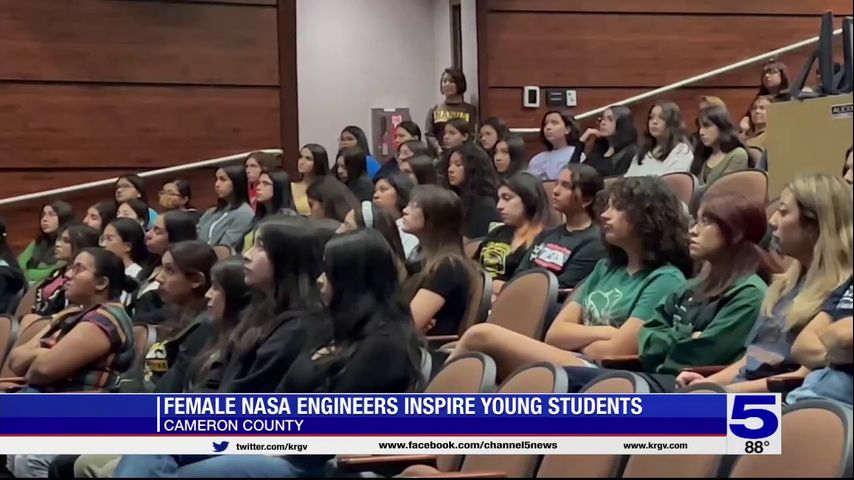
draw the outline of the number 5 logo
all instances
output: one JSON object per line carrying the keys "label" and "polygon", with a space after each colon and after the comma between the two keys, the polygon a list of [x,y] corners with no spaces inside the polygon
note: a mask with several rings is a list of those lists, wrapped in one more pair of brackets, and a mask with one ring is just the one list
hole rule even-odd
{"label": "number 5 logo", "polygon": [[[729,428],[733,435],[746,439],[761,439],[766,438],[772,435],[778,430],[779,424],[779,420],[773,411],[762,407],[767,405],[772,406],[776,405],[776,398],[773,396],[736,396],[734,399]],[[758,428],[748,428],[742,420],[757,419],[762,423]],[[733,423],[732,420],[740,420],[741,422]]]}

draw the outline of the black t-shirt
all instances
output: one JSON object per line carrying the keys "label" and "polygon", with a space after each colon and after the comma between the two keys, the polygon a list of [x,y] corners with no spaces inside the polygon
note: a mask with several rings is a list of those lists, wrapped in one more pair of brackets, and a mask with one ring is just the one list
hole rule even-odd
{"label": "black t-shirt", "polygon": [[510,226],[502,225],[489,232],[480,245],[476,254],[475,258],[494,280],[506,281],[511,278],[526,255],[527,249],[521,246],[514,251],[512,245],[515,228]]}
{"label": "black t-shirt", "polygon": [[228,358],[223,369],[222,379],[218,393],[262,393],[273,392],[281,382],[285,374],[299,354],[307,347],[307,343],[317,337],[318,328],[324,324],[323,317],[303,312],[288,312],[285,317],[274,320],[282,323],[272,331],[257,348],[241,354],[235,353]]}
{"label": "black t-shirt", "polygon": [[468,271],[460,259],[453,260],[449,258],[440,263],[432,276],[425,279],[420,287],[436,294],[445,299],[445,303],[435,315],[436,325],[427,333],[431,335],[448,335],[457,334],[460,323],[465,315],[471,286]]}
{"label": "black t-shirt", "polygon": [[594,168],[602,177],[617,176],[621,176],[626,173],[637,153],[637,145],[631,144],[616,152],[611,157],[606,157],[600,148],[594,148],[587,157],[584,163]]}
{"label": "black t-shirt", "polygon": [[206,314],[202,314],[187,328],[170,340],[160,340],[152,347],[152,351],[146,352],[146,363],[157,356],[167,368],[165,371],[151,372],[157,375],[154,392],[159,393],[183,393],[189,384],[189,368],[196,356],[202,351],[213,332],[213,328]]}
{"label": "black t-shirt", "polygon": [[313,353],[304,352],[299,355],[287,372],[275,392],[280,393],[402,393],[417,383],[417,379],[412,377],[412,372],[407,366],[410,361],[408,348],[389,326],[383,325],[378,330],[367,335],[356,345],[352,355],[343,367],[336,367],[332,373],[333,378],[327,378],[331,370],[321,368],[323,356],[313,359]]}
{"label": "black t-shirt", "polygon": [[483,237],[488,233],[490,224],[499,220],[496,206],[497,202],[495,198],[483,196],[478,196],[473,199],[468,207],[465,211],[465,215],[463,219],[463,235],[467,238],[471,239]]}
{"label": "black t-shirt", "polygon": [[594,224],[587,229],[574,231],[568,231],[565,225],[558,226],[544,232],[539,236],[516,271],[517,274],[532,268],[543,268],[555,274],[558,278],[560,289],[574,288],[590,274],[598,261],[606,255],[598,226]]}

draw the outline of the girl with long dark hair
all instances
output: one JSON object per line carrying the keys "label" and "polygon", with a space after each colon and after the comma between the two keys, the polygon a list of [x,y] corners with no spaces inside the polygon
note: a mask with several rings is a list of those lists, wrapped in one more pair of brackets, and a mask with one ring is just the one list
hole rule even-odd
{"label": "girl with long dark hair", "polygon": [[416,185],[438,185],[439,181],[437,173],[436,160],[431,156],[424,154],[420,154],[409,158],[400,162],[400,170],[409,176]]}
{"label": "girl with long dark hair", "polygon": [[18,262],[24,273],[26,278],[30,285],[41,282],[61,266],[55,256],[55,245],[59,230],[64,227],[73,220],[73,209],[67,202],[56,201],[42,207],[39,217],[39,234],[25,249],[18,257]]}
{"label": "girl with long dark hair", "polygon": [[699,128],[699,141],[694,153],[694,158],[691,169],[691,173],[696,176],[702,185],[710,185],[726,174],[746,169],[751,166],[751,161],[745,146],[740,139],[737,131],[730,119],[726,108],[713,106],[700,111],[697,121]]}
{"label": "girl with long dark hair", "polygon": [[65,294],[65,285],[68,280],[68,271],[74,258],[84,249],[98,246],[100,232],[82,224],[73,224],[62,228],[57,237],[54,249],[56,259],[63,264],[35,287],[36,291],[32,312],[44,316],[51,315],[64,309],[68,304],[68,300]]}
{"label": "girl with long dark hair", "polygon": [[528,171],[543,181],[554,181],[566,164],[583,162],[585,158],[583,151],[583,145],[580,140],[580,127],[577,121],[569,112],[560,110],[550,110],[545,113],[541,121],[540,138],[547,151],[536,154],[529,163]]}
{"label": "girl with long dark hair", "polygon": [[132,219],[121,218],[111,221],[104,229],[100,241],[100,246],[118,256],[124,262],[126,275],[138,281],[144,267],[148,264],[149,255],[145,245],[145,232],[139,224]]}
{"label": "girl with long dark hair", "polygon": [[244,168],[248,182],[247,186],[250,206],[255,210],[256,204],[257,186],[260,176],[263,171],[270,171],[282,169],[282,158],[280,154],[257,151],[249,154],[244,162]]}
{"label": "girl with long dark hair", "polygon": [[291,196],[290,178],[285,171],[284,170],[264,171],[259,175],[256,188],[258,191],[256,197],[255,216],[249,231],[244,237],[242,251],[246,252],[254,243],[254,237],[258,227],[265,217],[276,214],[297,215],[293,208],[293,202]]}
{"label": "girl with long dark hair", "polygon": [[497,195],[497,180],[489,157],[481,148],[471,144],[465,144],[450,151],[447,173],[448,184],[461,198],[463,205],[463,234],[465,238],[472,239],[483,237],[488,232],[491,223],[498,221],[498,214],[496,209]]}
{"label": "girl with long dark hair", "polygon": [[237,165],[217,169],[215,177],[215,189],[217,197],[217,206],[210,209],[202,216],[198,223],[198,238],[212,246],[225,245],[235,249],[239,248],[244,235],[248,231],[254,217],[254,213],[249,205],[248,184],[244,167]]}
{"label": "girl with long dark hair", "polygon": [[99,231],[103,231],[107,224],[117,217],[117,204],[113,201],[101,201],[94,204],[88,208],[82,223]]}
{"label": "girl with long dark hair", "polygon": [[370,144],[365,133],[360,127],[351,125],[344,128],[340,134],[338,146],[339,152],[351,148],[358,147],[364,153],[365,157],[366,171],[369,178],[372,180],[380,169],[381,165],[374,156],[372,156]]}
{"label": "girl with long dark hair", "polygon": [[366,169],[366,157],[364,151],[356,147],[340,150],[336,160],[336,171],[338,179],[350,189],[359,201],[363,201],[370,200],[373,193],[373,184]]}
{"label": "girl with long dark hair", "polygon": [[528,166],[526,148],[524,140],[520,135],[508,134],[497,141],[494,147],[492,156],[494,169],[501,180],[527,170]]}
{"label": "girl with long dark hair", "polygon": [[628,106],[616,105],[610,107],[603,112],[596,129],[588,129],[580,139],[583,143],[591,139],[595,140],[585,163],[596,169],[602,177],[624,175],[637,154],[637,132],[635,128],[632,113]]}
{"label": "girl with long dark hair", "polygon": [[648,176],[661,176],[669,173],[680,172],[689,172],[693,161],[693,153],[682,117],[681,111],[678,105],[669,101],[659,101],[652,106],[649,112],[646,130],[641,141],[637,156],[633,160],[625,174],[629,177]]}
{"label": "girl with long dark hair", "polygon": [[0,218],[0,314],[5,313],[14,313],[12,302],[16,295],[26,289],[27,285],[25,276],[12,252],[7,240],[7,234],[5,222]]}
{"label": "girl with long dark hair", "polygon": [[[154,209],[150,208],[144,179],[136,174],[119,176],[114,185],[114,196],[117,206],[132,200],[138,200],[144,204],[148,210],[146,228],[153,224],[158,214]],[[141,219],[143,215],[139,215]]]}
{"label": "girl with long dark hair", "polygon": [[486,151],[491,156],[494,154],[496,145],[499,141],[507,136],[510,132],[509,128],[504,120],[498,117],[489,117],[480,127],[478,137],[478,145]]}
{"label": "girl with long dark hair", "polygon": [[311,213],[306,192],[309,186],[316,180],[329,174],[329,162],[327,152],[325,148],[317,144],[310,143],[303,146],[299,152],[299,158],[297,164],[297,170],[300,176],[299,181],[291,183],[291,190],[295,210],[301,215],[307,216]]}

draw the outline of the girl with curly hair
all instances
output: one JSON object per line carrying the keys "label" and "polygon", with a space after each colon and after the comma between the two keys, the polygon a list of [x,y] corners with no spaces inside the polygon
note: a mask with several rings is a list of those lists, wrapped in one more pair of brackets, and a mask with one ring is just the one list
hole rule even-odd
{"label": "girl with curly hair", "polygon": [[469,351],[483,352],[493,357],[498,365],[500,375],[505,376],[521,366],[532,362],[547,361],[568,366],[592,365],[591,361],[613,356],[636,354],[638,333],[645,322],[653,317],[657,305],[669,294],[677,290],[692,273],[693,264],[688,251],[688,225],[678,200],[663,183],[653,178],[622,178],[610,186],[608,204],[601,218],[601,227],[608,256],[600,261],[555,320],[542,342],[487,323],[476,325],[465,332],[451,358]]}

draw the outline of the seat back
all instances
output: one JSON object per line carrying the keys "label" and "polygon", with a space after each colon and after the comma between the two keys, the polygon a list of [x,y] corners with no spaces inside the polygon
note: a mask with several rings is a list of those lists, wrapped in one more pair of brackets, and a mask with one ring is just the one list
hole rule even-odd
{"label": "seat back", "polygon": [[6,357],[11,350],[17,338],[19,331],[19,325],[18,321],[15,317],[4,315],[0,317],[0,366],[5,362]]}
{"label": "seat back", "polygon": [[[605,478],[615,476],[621,468],[623,457],[619,455],[547,455],[543,459],[537,472],[537,478],[552,478],[556,477],[579,478]],[[649,393],[649,386],[643,378],[629,372],[615,371],[600,376],[588,383],[581,391],[585,393],[598,394],[618,394]]]}
{"label": "seat back", "polygon": [[758,455],[742,456],[737,458],[729,475],[733,478],[777,478],[786,477],[809,478],[843,478],[852,476],[852,411],[840,404],[827,400],[809,400],[796,403],[784,409],[781,423],[783,454],[770,456]]}
{"label": "seat back", "polygon": [[19,305],[23,298],[29,290],[26,285],[19,290],[10,298],[8,303],[6,307],[6,311],[0,313],[1,314],[7,314],[14,315],[16,312]]}
{"label": "seat back", "polygon": [[[443,393],[486,393],[494,391],[497,372],[497,368],[492,358],[482,353],[469,353],[456,358],[446,364],[442,368],[424,389],[424,393],[432,394]],[[436,460],[437,468],[443,472],[457,471],[460,467],[464,457],[460,455],[439,455]]]}
{"label": "seat back", "polygon": [[728,173],[707,187],[705,195],[713,193],[731,192],[742,193],[750,200],[758,202],[763,205],[767,204],[768,196],[768,176],[766,172],[756,169],[750,169]]}
{"label": "seat back", "polygon": [[475,285],[473,286],[474,290],[472,297],[479,300],[469,305],[467,309],[464,317],[459,326],[458,333],[461,336],[469,328],[474,325],[485,321],[490,309],[493,290],[493,283],[490,274],[478,266],[479,277]]}
{"label": "seat back", "polygon": [[21,319],[25,315],[32,312],[33,306],[34,306],[37,292],[38,289],[35,287],[31,287],[24,295],[18,303],[17,307],[14,314],[16,318]]}
{"label": "seat back", "polygon": [[528,337],[536,339],[542,339],[546,319],[551,317],[557,309],[558,282],[556,277],[551,273],[543,269],[535,269],[525,272],[513,278],[510,282],[506,283],[496,300],[487,321]]}
{"label": "seat back", "polygon": [[[548,363],[535,363],[517,371],[507,378],[498,389],[498,393],[508,394],[533,393],[566,393],[568,386],[568,380],[565,371],[561,367]],[[530,478],[533,474],[538,457],[537,455],[469,455],[464,458],[461,472],[493,472],[497,471],[504,472],[511,478]]]}
{"label": "seat back", "polygon": [[683,172],[675,172],[661,176],[660,178],[685,205],[690,205],[693,199],[696,185],[695,177],[689,173]]}

